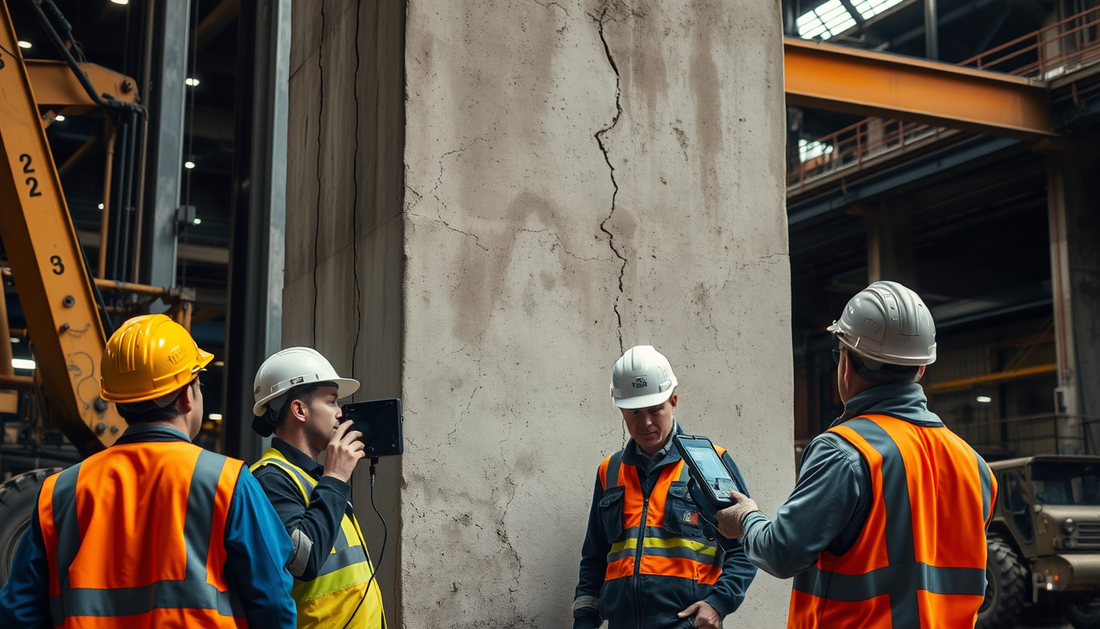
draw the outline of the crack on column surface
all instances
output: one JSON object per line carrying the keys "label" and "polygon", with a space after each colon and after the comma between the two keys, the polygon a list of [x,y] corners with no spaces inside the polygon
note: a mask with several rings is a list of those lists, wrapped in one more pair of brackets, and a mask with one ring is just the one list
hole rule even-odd
{"label": "crack on column surface", "polygon": [[578,261],[591,262],[597,262],[601,260],[600,258],[585,258],[572,253],[566,247],[559,233],[553,233],[547,228],[539,230],[535,230],[524,228],[518,228],[513,234],[513,244],[517,245],[518,238],[521,233],[539,234],[550,234],[553,238],[554,242],[550,243],[550,252],[554,254],[559,246],[563,252],[568,256]]}
{"label": "crack on column surface", "polygon": [[480,359],[470,355],[469,358],[477,365],[478,380],[471,393],[466,406],[460,413],[459,417],[450,433],[448,433],[447,437],[448,441],[453,435],[457,433],[472,405],[472,401],[476,394],[482,387],[479,380],[486,375],[482,372]]}
{"label": "crack on column surface", "polygon": [[323,56],[325,32],[325,1],[321,0],[320,6],[321,24],[321,34],[319,39],[318,62],[319,87],[318,92],[319,103],[318,112],[317,147],[316,175],[317,183],[314,242],[313,251],[314,264],[313,271],[313,305],[311,325],[312,329],[311,336],[313,348],[317,346],[317,313],[319,297],[318,277],[319,257],[319,238],[321,203],[322,181],[321,173],[322,167],[322,152],[321,148],[323,132],[324,93],[324,75]]}
{"label": "crack on column surface", "polygon": [[608,62],[615,75],[615,100],[616,112],[610,124],[596,132],[594,136],[607,164],[613,189],[610,211],[600,224],[600,230],[606,234],[608,238],[609,246],[614,254],[620,261],[620,266],[618,282],[618,290],[613,307],[617,321],[617,331],[621,353],[625,350],[623,339],[622,315],[619,309],[619,303],[624,294],[624,280],[627,260],[615,245],[614,236],[607,227],[607,223],[612,219],[616,209],[617,196],[619,188],[615,175],[615,169],[610,158],[608,150],[604,142],[604,136],[616,127],[623,112],[621,101],[621,77],[604,32],[604,28],[610,6],[605,5],[602,12],[598,17],[589,14],[597,22],[599,36]]}
{"label": "crack on column surface", "polygon": [[446,221],[440,218],[434,218],[419,214],[415,214],[410,212],[409,216],[413,218],[419,218],[431,223],[437,223],[442,225],[448,230],[474,239],[476,246],[484,251],[488,252],[489,248],[481,244],[479,236],[475,234],[461,230],[452,226]]}
{"label": "crack on column surface", "polygon": [[568,16],[570,12],[566,8],[557,2],[540,2],[537,0],[532,0],[537,4],[549,10],[553,7],[556,7],[560,9]]}

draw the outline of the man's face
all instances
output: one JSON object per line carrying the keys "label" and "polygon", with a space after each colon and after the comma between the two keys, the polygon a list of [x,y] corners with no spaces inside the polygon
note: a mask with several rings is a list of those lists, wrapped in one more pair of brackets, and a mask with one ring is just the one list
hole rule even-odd
{"label": "man's face", "polygon": [[620,409],[628,431],[640,448],[648,457],[660,450],[671,434],[673,424],[673,416],[677,401],[677,395],[673,394],[669,399],[662,404],[652,407],[637,409]]}
{"label": "man's face", "polygon": [[342,411],[338,403],[338,388],[331,386],[324,386],[315,390],[308,400],[303,400],[303,410],[306,414],[305,431],[310,444],[317,452],[324,452],[342,418]]}

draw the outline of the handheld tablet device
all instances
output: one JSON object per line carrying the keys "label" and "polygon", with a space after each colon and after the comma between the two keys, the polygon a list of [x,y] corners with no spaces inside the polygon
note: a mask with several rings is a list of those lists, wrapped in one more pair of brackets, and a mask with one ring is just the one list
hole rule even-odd
{"label": "handheld tablet device", "polygon": [[742,491],[709,439],[701,436],[685,435],[675,435],[672,442],[688,467],[691,478],[688,483],[688,489],[693,499],[704,513],[705,518],[709,521],[713,520],[716,512],[733,504],[729,497],[731,490]]}
{"label": "handheld tablet device", "polygon": [[391,398],[353,403],[342,406],[343,418],[352,421],[356,430],[362,433],[361,441],[365,444],[366,457],[375,457],[399,455],[403,453],[403,444],[401,402],[399,398]]}

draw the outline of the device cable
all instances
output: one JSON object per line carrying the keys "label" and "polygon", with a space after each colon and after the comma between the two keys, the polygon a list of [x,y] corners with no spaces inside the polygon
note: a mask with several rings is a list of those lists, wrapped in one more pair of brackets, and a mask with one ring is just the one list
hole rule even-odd
{"label": "device cable", "polygon": [[[343,629],[347,628],[355,616],[368,595],[372,584],[375,580],[378,568],[384,556],[388,535],[388,527],[382,515],[375,504],[374,495],[375,478],[376,466],[379,460],[379,457],[371,457],[371,462],[369,470],[370,478],[370,498],[372,508],[382,524],[383,528],[383,540],[377,563],[373,568],[371,577],[368,582],[361,599],[343,627]],[[364,550],[364,555],[367,555],[367,546],[358,525],[355,528],[361,544]],[[383,629],[387,627],[384,611],[382,614]]]}

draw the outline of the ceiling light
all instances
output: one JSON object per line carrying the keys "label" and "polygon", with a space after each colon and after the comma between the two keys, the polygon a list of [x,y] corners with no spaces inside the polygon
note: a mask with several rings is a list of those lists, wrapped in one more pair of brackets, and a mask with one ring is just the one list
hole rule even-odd
{"label": "ceiling light", "polygon": [[58,122],[62,122],[66,119],[64,115],[59,114],[55,116],[54,120]]}
{"label": "ceiling light", "polygon": [[105,209],[104,208],[104,204],[103,203],[99,203],[98,205],[98,209],[101,210]]}
{"label": "ceiling light", "polygon": [[12,342],[10,343],[17,343],[22,342],[20,341],[22,340],[17,337],[11,337],[10,341]]}
{"label": "ceiling light", "polygon": [[34,360],[18,358],[12,358],[12,367],[16,369],[33,370],[37,367]]}
{"label": "ceiling light", "polygon": [[199,85],[200,81],[195,78],[189,77],[185,79],[185,84],[188,86],[194,87]]}
{"label": "ceiling light", "polygon": [[184,164],[184,168],[189,169],[194,169],[196,164],[192,161],[186,161]]}
{"label": "ceiling light", "polygon": [[31,42],[19,40],[21,41],[18,41],[18,46],[23,49],[30,49],[32,46]]}
{"label": "ceiling light", "polygon": [[224,367],[225,362],[221,360],[217,360],[212,363],[213,368],[214,367]]}
{"label": "ceiling light", "polygon": [[112,3],[120,5],[127,5],[129,0],[111,0]]}
{"label": "ceiling light", "polygon": [[220,421],[223,419],[223,415],[218,413],[210,413],[208,416],[209,419],[213,421]]}
{"label": "ceiling light", "polygon": [[200,225],[202,221],[201,220],[201,219],[196,217],[193,221],[193,224],[196,225]]}
{"label": "ceiling light", "polygon": [[976,397],[976,401],[979,403],[990,403],[992,402],[992,398],[988,396],[981,395]]}

